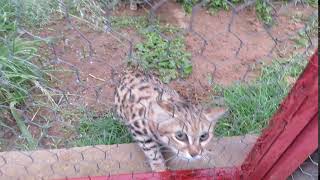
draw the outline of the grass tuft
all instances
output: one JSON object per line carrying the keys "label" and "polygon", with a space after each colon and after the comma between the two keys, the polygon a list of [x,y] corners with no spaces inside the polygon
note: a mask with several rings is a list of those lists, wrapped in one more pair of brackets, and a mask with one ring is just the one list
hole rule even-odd
{"label": "grass tuft", "polygon": [[75,142],[76,147],[77,146],[85,146],[103,144],[109,144],[107,145],[116,144],[128,143],[132,142],[132,139],[130,134],[127,129],[119,120],[112,116],[112,114],[108,115],[104,116],[94,120],[90,119],[82,119],[80,122],[78,129],[78,137]]}
{"label": "grass tuft", "polygon": [[168,41],[160,36],[158,32],[149,32],[145,34],[145,41],[136,45],[136,53],[140,59],[139,60],[140,65],[145,69],[149,69],[153,70],[158,74],[160,78],[164,83],[168,83],[172,80],[176,79],[179,77],[184,78],[192,73],[192,65],[190,59],[192,54],[186,52],[183,38],[180,36],[175,38],[171,41]]}
{"label": "grass tuft", "polygon": [[[255,4],[255,8],[257,15],[257,16],[264,24],[269,26],[273,24],[274,22],[272,15],[272,7],[264,0],[257,0]],[[218,10],[228,10],[230,9],[230,5],[228,4],[226,0],[209,0],[204,6],[208,9],[211,14]],[[198,3],[202,1],[199,0],[177,0],[177,2],[181,4],[184,9],[187,13],[191,13],[192,9],[193,6]],[[235,5],[242,3],[247,1],[237,0],[230,0],[229,2]],[[318,1],[316,0],[308,0],[312,3],[310,4],[316,4],[312,1]]]}
{"label": "grass tuft", "polygon": [[316,13],[314,13],[311,15],[306,19],[302,19],[299,21],[304,21],[306,22],[306,26],[305,27],[300,29],[297,34],[293,37],[290,39],[296,43],[296,48],[306,48],[308,47],[310,43],[309,41],[309,37],[316,37],[318,32],[317,30],[318,24],[318,14]]}
{"label": "grass tuft", "polygon": [[[21,13],[13,2],[9,0],[1,0],[0,17],[0,35],[1,33],[0,42],[0,106],[10,108],[11,116],[16,122],[22,136],[27,142],[26,148],[34,149],[37,145],[31,134],[28,130],[25,124],[25,120],[18,110],[24,106],[27,99],[32,88],[40,88],[41,90],[47,90],[46,86],[48,74],[39,66],[34,63],[34,59],[39,55],[37,53],[39,42],[40,41],[30,40],[20,37],[17,31],[18,22],[19,18],[17,14]],[[7,127],[6,121],[1,120],[0,126],[0,130]],[[4,115],[7,112],[1,111]]]}
{"label": "grass tuft", "polygon": [[19,23],[19,25],[29,27],[42,27],[50,23],[51,18],[54,13],[55,13],[57,8],[58,8],[58,1],[56,0],[52,1],[42,0],[16,0],[18,1],[13,1],[15,2],[15,6],[17,10],[16,15],[18,19]]}
{"label": "grass tuft", "polygon": [[[184,78],[192,73],[191,54],[186,51],[183,35],[179,35],[175,36],[175,33],[181,31],[177,28],[169,26],[161,26],[157,21],[154,25],[149,25],[146,17],[142,16],[138,17],[132,17],[124,16],[122,17],[111,17],[111,26],[118,29],[123,28],[133,28],[139,32],[143,36],[143,41],[135,46],[135,55],[137,55],[138,59],[137,63],[145,70],[150,70],[154,72],[158,75],[163,82],[168,83],[173,80],[179,78]],[[159,34],[161,33],[168,36],[174,36],[172,39],[168,40]]]}
{"label": "grass tuft", "polygon": [[270,65],[263,65],[261,72],[261,76],[255,81],[249,84],[237,84],[224,88],[219,87],[214,90],[220,93],[224,98],[226,103],[230,110],[230,116],[218,122],[216,127],[215,134],[221,136],[231,136],[249,134],[259,134],[263,128],[267,126],[270,118],[274,114],[282,100],[283,100],[296,80],[299,75],[307,64],[306,57],[299,55],[289,58],[291,59],[276,60]]}
{"label": "grass tuft", "polygon": [[265,25],[269,26],[273,25],[274,21],[273,17],[272,16],[272,7],[264,0],[258,0],[256,1],[256,5],[255,7],[256,13],[258,17]]}
{"label": "grass tuft", "polygon": [[148,21],[147,17],[143,16],[111,16],[110,19],[111,25],[114,30],[122,29],[123,28],[133,28],[139,31],[141,31],[146,28],[148,27]]}

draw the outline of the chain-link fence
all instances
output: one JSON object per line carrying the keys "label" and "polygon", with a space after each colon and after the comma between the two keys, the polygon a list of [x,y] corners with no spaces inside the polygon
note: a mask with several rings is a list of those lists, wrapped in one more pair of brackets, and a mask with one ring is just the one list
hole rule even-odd
{"label": "chain-link fence", "polygon": [[[153,73],[184,97],[188,103],[206,106],[226,106],[231,110],[228,116],[216,124],[215,137],[209,144],[205,152],[199,160],[181,160],[179,153],[167,154],[166,161],[171,169],[183,169],[229,167],[239,166],[254,143],[257,136],[247,134],[257,134],[268,124],[268,120],[305,66],[307,58],[317,46],[317,9],[307,5],[297,5],[293,2],[286,4],[278,2],[263,1],[271,10],[270,14],[274,22],[273,26],[266,25],[256,15],[259,1],[246,1],[242,4],[231,1],[220,1],[227,4],[229,11],[211,11],[205,7],[214,1],[202,1],[191,5],[191,13],[186,13],[180,4],[168,0],[150,1],[146,0],[138,5],[138,10],[133,11],[126,5],[121,5],[115,9],[105,6],[99,6],[97,1],[80,4],[78,9],[71,6],[69,1],[56,1],[57,6],[56,17],[61,17],[39,30],[20,27],[20,35],[25,38],[48,42],[40,46],[40,54],[37,62],[46,72],[50,72],[50,83],[36,82],[28,91],[28,97],[24,105],[12,108],[6,103],[1,103],[0,140],[0,179],[41,179],[132,173],[133,179],[135,173],[150,171],[149,167],[141,151],[133,144],[125,144],[133,141],[125,126],[119,121],[114,110],[114,88],[119,82],[121,72],[128,66],[138,67],[147,74]],[[315,175],[302,167],[298,168],[305,174]],[[78,17],[73,11],[80,9]],[[311,163],[317,165],[317,161],[312,159]],[[18,123],[20,118],[25,127]],[[296,179],[297,174],[293,174],[292,178]],[[55,148],[72,148],[59,150]]]}

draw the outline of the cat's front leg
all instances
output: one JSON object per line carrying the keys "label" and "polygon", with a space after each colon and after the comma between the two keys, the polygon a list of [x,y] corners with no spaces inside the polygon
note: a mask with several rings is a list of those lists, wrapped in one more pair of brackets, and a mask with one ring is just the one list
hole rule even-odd
{"label": "cat's front leg", "polygon": [[144,153],[148,156],[148,160],[151,168],[152,170],[152,171],[156,172],[160,172],[168,170],[167,169],[167,168],[165,164],[165,160],[164,160],[163,156],[159,150],[153,151],[154,150],[149,151],[145,151],[144,149]]}
{"label": "cat's front leg", "polygon": [[159,145],[155,142],[154,141],[150,142],[149,143],[148,138],[146,141],[137,143],[139,144],[139,145],[142,149],[144,153],[147,158],[149,163],[152,170],[152,171],[157,172],[165,171],[167,168],[165,164],[165,161],[162,154],[159,149]]}
{"label": "cat's front leg", "polygon": [[159,172],[167,170],[167,168],[165,164],[165,161],[159,147],[158,143],[154,141],[153,140],[151,137],[147,136],[143,136],[139,135],[140,136],[135,135],[134,138],[137,142],[140,147],[143,151],[147,159],[152,170],[152,171],[157,172]]}

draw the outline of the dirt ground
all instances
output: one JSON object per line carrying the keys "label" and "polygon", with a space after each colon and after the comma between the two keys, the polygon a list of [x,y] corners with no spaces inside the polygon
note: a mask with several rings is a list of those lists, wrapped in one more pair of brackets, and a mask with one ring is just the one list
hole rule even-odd
{"label": "dirt ground", "polygon": [[[204,8],[200,10],[194,15],[193,31],[186,33],[186,46],[188,51],[192,53],[193,72],[187,79],[174,81],[169,84],[184,96],[190,97],[196,101],[203,101],[209,98],[212,83],[227,86],[240,81],[247,82],[256,78],[259,74],[259,66],[261,62],[270,62],[271,58],[287,56],[294,48],[294,43],[288,39],[296,34],[298,30],[304,27],[304,21],[297,22],[292,20],[293,16],[302,15],[307,18],[315,9],[311,7],[291,6],[278,7],[277,25],[270,30],[270,34],[277,40],[278,46],[274,48],[275,43],[256,17],[254,9],[249,8],[240,12],[235,16],[229,33],[228,28],[232,15],[232,11],[220,11],[211,16]],[[72,109],[78,107],[85,107],[102,114],[108,112],[113,103],[113,96],[114,80],[124,67],[130,50],[130,41],[133,46],[142,39],[133,29],[124,29],[113,32],[97,32],[74,20],[73,23],[77,30],[64,20],[60,20],[45,28],[38,35],[42,37],[55,37],[55,44],[51,48],[53,53],[49,55],[55,68],[61,71],[53,73],[57,76],[55,86],[66,94],[68,98],[56,99],[66,109]],[[162,24],[170,24],[187,29],[190,24],[191,16],[184,13],[180,5],[170,1],[160,7],[156,14]],[[58,123],[47,130],[51,136],[63,136],[70,139],[64,130],[63,125]],[[113,15],[145,15],[149,11],[144,8],[135,13],[126,8],[122,8]],[[92,56],[90,56],[89,41],[91,45]],[[47,139],[48,148],[52,142]],[[315,43],[313,48],[318,47]]]}

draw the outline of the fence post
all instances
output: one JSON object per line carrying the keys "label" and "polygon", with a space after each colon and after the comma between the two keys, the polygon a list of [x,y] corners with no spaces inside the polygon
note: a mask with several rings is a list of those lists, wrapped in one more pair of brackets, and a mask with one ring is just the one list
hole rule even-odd
{"label": "fence post", "polygon": [[278,180],[285,179],[311,154],[317,149],[318,145],[318,48],[310,60],[306,68],[293,87],[288,95],[281,104],[278,110],[270,121],[269,127],[264,130],[246,159],[241,168],[243,172],[243,179],[248,180],[252,180],[273,179]]}

